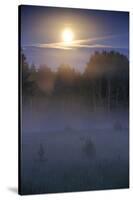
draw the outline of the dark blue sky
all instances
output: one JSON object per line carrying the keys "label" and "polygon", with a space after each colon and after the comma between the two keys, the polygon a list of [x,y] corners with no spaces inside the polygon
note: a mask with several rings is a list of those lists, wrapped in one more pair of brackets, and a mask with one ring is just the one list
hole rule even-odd
{"label": "dark blue sky", "polygon": [[[128,56],[129,30],[129,13],[127,12],[106,11],[94,10],[83,9],[61,8],[50,7],[30,6],[21,6],[21,47],[23,48],[26,55],[29,63],[34,63],[37,65],[46,64],[53,69],[56,69],[60,64],[64,63],[68,63],[77,69],[82,71],[89,60],[90,55],[96,50],[110,50],[114,49]],[[55,47],[54,43],[58,43],[62,42],[61,34],[63,30],[68,27],[71,28],[75,35],[74,39],[75,41],[82,40],[81,43],[77,44],[76,48],[74,47],[68,50],[64,49],[56,48]],[[53,45],[51,49],[48,44]]]}

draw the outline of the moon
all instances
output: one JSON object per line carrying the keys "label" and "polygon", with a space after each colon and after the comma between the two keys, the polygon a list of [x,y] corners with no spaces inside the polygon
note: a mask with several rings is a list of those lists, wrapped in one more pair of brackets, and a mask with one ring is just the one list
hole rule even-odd
{"label": "moon", "polygon": [[62,38],[63,40],[66,44],[70,44],[73,40],[74,39],[74,35],[73,31],[69,28],[65,28],[62,34]]}

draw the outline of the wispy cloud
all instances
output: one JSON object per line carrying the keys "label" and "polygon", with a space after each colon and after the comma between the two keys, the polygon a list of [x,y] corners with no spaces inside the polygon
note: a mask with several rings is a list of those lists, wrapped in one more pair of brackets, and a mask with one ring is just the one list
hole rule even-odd
{"label": "wispy cloud", "polygon": [[100,42],[112,39],[117,37],[121,35],[107,35],[109,36],[105,36],[90,38],[78,40],[75,40],[70,43],[61,42],[45,43],[40,44],[40,43],[30,45],[26,45],[23,47],[28,47],[43,48],[60,49],[65,50],[69,50],[77,48],[122,48],[122,47],[107,45],[105,45],[101,43],[98,42]]}

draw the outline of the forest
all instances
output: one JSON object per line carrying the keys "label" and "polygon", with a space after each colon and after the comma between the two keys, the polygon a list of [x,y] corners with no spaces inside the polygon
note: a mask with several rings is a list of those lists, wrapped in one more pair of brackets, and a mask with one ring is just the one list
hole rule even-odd
{"label": "forest", "polygon": [[21,57],[20,62],[22,74],[22,89],[23,97],[24,101],[35,97],[39,98],[58,98],[65,98],[67,97],[73,99],[74,97],[83,99],[85,101],[94,108],[100,105],[109,108],[107,109],[115,108],[120,105],[123,107],[128,107],[129,91],[129,61],[127,57],[115,51],[109,51],[111,52],[103,51],[101,52],[95,51],[91,56],[89,60],[86,64],[84,72],[82,73],[76,70],[68,64],[61,64],[56,71],[52,71],[51,68],[46,65],[41,65],[38,69],[33,63],[32,65],[28,64],[27,59],[23,52],[21,52]]}

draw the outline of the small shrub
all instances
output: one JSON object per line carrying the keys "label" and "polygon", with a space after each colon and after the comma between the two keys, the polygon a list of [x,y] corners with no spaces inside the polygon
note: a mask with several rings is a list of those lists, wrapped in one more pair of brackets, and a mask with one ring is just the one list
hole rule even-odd
{"label": "small shrub", "polygon": [[45,154],[45,152],[44,148],[42,144],[40,144],[38,152],[39,161],[47,161]]}
{"label": "small shrub", "polygon": [[94,144],[92,140],[93,139],[86,139],[82,149],[83,149],[83,151],[88,158],[93,158],[96,154],[96,149]]}

